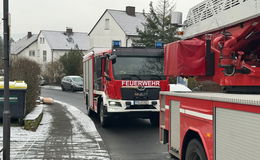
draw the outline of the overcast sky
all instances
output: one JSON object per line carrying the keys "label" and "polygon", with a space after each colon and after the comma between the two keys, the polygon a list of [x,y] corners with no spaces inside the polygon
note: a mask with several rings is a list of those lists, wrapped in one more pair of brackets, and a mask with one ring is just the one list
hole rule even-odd
{"label": "overcast sky", "polygon": [[[154,1],[155,6],[158,0],[8,0],[10,1],[11,25],[11,32],[12,36],[16,39],[21,36],[23,36],[29,31],[35,33],[39,33],[40,30],[50,30],[63,31],[67,27],[72,27],[73,31],[80,32],[89,32],[95,24],[106,9],[110,9],[125,10],[125,6],[130,5],[136,7],[136,11],[142,12],[143,8],[148,13],[149,5],[150,1]],[[189,9],[193,6],[203,1],[204,0],[176,0],[176,10],[184,12],[184,20]],[[3,29],[3,23],[1,20],[0,30],[0,34],[2,35]],[[3,5],[1,0],[0,9],[0,14],[3,18],[2,13]]]}

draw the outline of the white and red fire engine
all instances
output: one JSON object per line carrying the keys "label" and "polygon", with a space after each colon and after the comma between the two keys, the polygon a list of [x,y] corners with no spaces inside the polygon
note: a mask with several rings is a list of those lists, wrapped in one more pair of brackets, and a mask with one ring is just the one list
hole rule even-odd
{"label": "white and red fire engine", "polygon": [[155,48],[115,48],[106,52],[94,53],[90,53],[84,57],[83,63],[84,73],[83,77],[84,81],[84,95],[88,114],[95,112],[99,114],[101,125],[105,126],[110,118],[121,116],[128,116],[140,118],[149,118],[151,123],[154,125],[159,124],[159,92],[168,90],[168,80],[163,73],[164,60],[163,55],[163,49]]}
{"label": "white and red fire engine", "polygon": [[[183,160],[259,160],[260,158],[260,56],[260,0],[205,0],[190,10],[186,20],[183,25],[183,39],[179,41],[165,45],[165,75],[170,76],[180,76],[185,77],[196,76],[199,81],[205,80],[214,82],[223,87],[225,93],[185,92],[160,92],[160,141],[165,144],[168,144],[169,153],[176,158]],[[177,17],[175,13],[173,17]]]}

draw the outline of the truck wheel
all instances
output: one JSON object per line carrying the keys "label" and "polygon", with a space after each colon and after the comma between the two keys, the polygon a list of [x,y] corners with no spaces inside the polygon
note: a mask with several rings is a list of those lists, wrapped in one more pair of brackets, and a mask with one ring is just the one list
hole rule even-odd
{"label": "truck wheel", "polygon": [[159,114],[153,114],[155,115],[151,115],[149,119],[152,126],[157,126],[155,127],[159,126]]}
{"label": "truck wheel", "polygon": [[207,160],[207,157],[204,149],[201,143],[201,142],[196,139],[194,139],[190,141],[187,148],[185,158],[185,160]]}
{"label": "truck wheel", "polygon": [[107,127],[108,123],[108,118],[105,114],[105,108],[103,104],[103,102],[101,102],[100,105],[100,110],[99,114],[101,126],[103,127]]}

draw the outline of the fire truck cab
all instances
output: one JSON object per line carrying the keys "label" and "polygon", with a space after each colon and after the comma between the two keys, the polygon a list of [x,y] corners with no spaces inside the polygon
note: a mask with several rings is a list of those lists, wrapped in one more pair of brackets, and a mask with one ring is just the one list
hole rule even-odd
{"label": "fire truck cab", "polygon": [[108,122],[109,118],[123,116],[127,116],[139,118],[149,118],[151,123],[155,125],[159,123],[159,92],[168,90],[168,79],[163,74],[164,59],[163,56],[163,49],[151,48],[114,48],[114,49],[98,53],[90,53],[85,56],[83,62],[84,95],[86,104],[87,113],[90,115],[94,112],[99,114],[101,125],[106,126]]}

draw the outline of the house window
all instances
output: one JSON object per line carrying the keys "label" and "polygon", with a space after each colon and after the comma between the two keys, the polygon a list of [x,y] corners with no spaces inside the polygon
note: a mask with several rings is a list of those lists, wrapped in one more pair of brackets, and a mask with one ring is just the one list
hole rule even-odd
{"label": "house window", "polygon": [[45,49],[43,52],[43,62],[46,62],[47,60],[47,51]]}
{"label": "house window", "polygon": [[30,50],[29,53],[30,58],[31,57],[35,57],[35,51],[34,50]]}
{"label": "house window", "polygon": [[45,39],[42,37],[40,37],[40,44],[44,44]]}
{"label": "house window", "polygon": [[105,19],[105,30],[109,30],[109,19]]}

